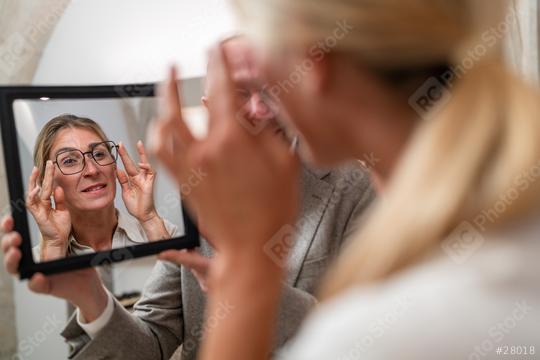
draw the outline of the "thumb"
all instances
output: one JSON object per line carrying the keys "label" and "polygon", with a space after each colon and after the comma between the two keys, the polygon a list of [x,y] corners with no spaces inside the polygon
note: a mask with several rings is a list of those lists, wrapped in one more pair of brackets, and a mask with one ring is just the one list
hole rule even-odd
{"label": "thumb", "polygon": [[56,210],[60,211],[64,211],[66,210],[65,203],[65,195],[63,189],[59,186],[57,186],[54,191],[54,198],[55,206]]}
{"label": "thumb", "polygon": [[51,284],[50,279],[45,276],[41,273],[35,273],[31,278],[28,283],[28,286],[30,290],[36,293],[45,294],[49,294],[51,290]]}
{"label": "thumb", "polygon": [[194,250],[182,249],[184,250],[168,250],[163,252],[159,254],[158,258],[161,260],[168,261],[174,263],[178,265],[182,265],[188,268],[199,272],[203,274],[207,273],[209,266],[210,260]]}

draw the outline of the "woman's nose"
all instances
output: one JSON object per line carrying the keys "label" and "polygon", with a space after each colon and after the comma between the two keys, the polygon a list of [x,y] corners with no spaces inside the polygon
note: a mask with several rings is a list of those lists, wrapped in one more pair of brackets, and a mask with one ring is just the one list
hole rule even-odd
{"label": "woman's nose", "polygon": [[98,166],[99,166],[92,157],[93,156],[88,156],[86,159],[85,163],[85,167],[83,171],[83,173],[85,176],[89,176],[94,175],[97,173],[98,173]]}
{"label": "woman's nose", "polygon": [[249,109],[251,117],[260,120],[267,120],[276,116],[272,108],[268,105],[264,99],[259,93],[256,93],[251,96],[249,103]]}

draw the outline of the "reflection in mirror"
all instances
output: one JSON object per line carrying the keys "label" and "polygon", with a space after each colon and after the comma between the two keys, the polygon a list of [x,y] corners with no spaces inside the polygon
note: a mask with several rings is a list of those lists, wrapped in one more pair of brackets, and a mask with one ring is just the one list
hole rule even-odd
{"label": "reflection in mirror", "polygon": [[34,261],[41,262],[98,251],[107,250],[178,237],[185,234],[182,216],[181,197],[176,185],[146,151],[144,142],[146,131],[155,112],[156,99],[151,97],[132,98],[90,99],[18,99],[13,104],[21,165],[27,204]]}

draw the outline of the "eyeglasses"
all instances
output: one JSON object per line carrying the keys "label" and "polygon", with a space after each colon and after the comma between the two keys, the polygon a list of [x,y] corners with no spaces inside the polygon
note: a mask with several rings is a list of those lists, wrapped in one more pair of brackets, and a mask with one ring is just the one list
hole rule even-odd
{"label": "eyeglasses", "polygon": [[272,103],[276,102],[275,96],[272,95],[268,86],[265,86],[260,89],[255,90],[244,87],[236,87],[236,93],[242,100],[249,101],[254,94],[257,94],[263,102],[268,103]]}
{"label": "eyeglasses", "polygon": [[118,150],[119,146],[112,141],[104,141],[104,142],[93,144],[90,151],[84,152],[77,149],[71,149],[59,152],[56,156],[56,160],[55,163],[63,175],[73,175],[82,172],[86,165],[86,156],[90,155],[97,164],[101,166],[107,166],[117,162],[118,154]]}

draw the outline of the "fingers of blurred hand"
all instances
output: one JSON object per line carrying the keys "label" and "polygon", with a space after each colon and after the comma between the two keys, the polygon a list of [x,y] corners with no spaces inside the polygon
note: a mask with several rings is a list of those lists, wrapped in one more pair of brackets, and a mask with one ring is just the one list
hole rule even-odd
{"label": "fingers of blurred hand", "polygon": [[214,79],[209,88],[208,98],[212,100],[209,104],[209,116],[210,120],[209,127],[209,132],[218,125],[226,125],[230,119],[224,119],[227,121],[222,121],[221,117],[231,117],[236,118],[237,110],[241,108],[242,104],[238,103],[235,94],[234,85],[231,78],[229,65],[221,43],[213,48],[210,52],[209,66],[212,70]]}
{"label": "fingers of blurred hand", "polygon": [[188,268],[196,271],[203,274],[207,272],[209,266],[210,260],[197,252],[196,250],[189,250],[185,249],[183,250],[168,250],[163,252],[159,255],[159,259],[182,265]]}
{"label": "fingers of blurred hand", "polygon": [[10,215],[5,215],[2,219],[0,223],[0,228],[3,233],[7,233],[11,231],[12,231],[14,225],[14,221],[12,216]]}
{"label": "fingers of blurred hand", "polygon": [[53,185],[54,165],[49,159],[46,163],[46,166],[45,173],[41,188],[40,199],[43,201],[50,201],[50,198],[52,194],[53,189]]}
{"label": "fingers of blurred hand", "polygon": [[171,174],[176,175],[180,173],[182,169],[179,167],[181,158],[179,156],[175,150],[175,143],[174,134],[169,131],[167,123],[160,121],[155,121],[151,127],[150,132],[152,139],[152,151],[165,166]]}
{"label": "fingers of blurred hand", "polygon": [[7,272],[11,274],[17,274],[18,272],[18,268],[22,255],[21,251],[17,248],[15,247],[11,247],[5,252],[4,259],[4,266]]}
{"label": "fingers of blurred hand", "polygon": [[28,283],[28,285],[29,289],[36,293],[49,294],[51,291],[51,284],[50,279],[49,279],[44,275],[40,273],[35,273],[31,278]]}
{"label": "fingers of blurred hand", "polygon": [[162,121],[168,124],[169,130],[173,132],[185,146],[189,146],[194,141],[194,137],[184,121],[182,115],[182,109],[177,80],[177,71],[175,67],[171,67],[167,81],[158,88],[159,95],[161,100],[159,115],[159,121]]}
{"label": "fingers of blurred hand", "polygon": [[126,171],[129,176],[136,176],[139,172],[139,170],[129,155],[122,141],[119,145],[119,153],[123,164]]}
{"label": "fingers of blurred hand", "polygon": [[181,109],[177,80],[177,70],[175,66],[171,66],[168,72],[167,77],[164,82],[159,85],[158,90],[158,95],[162,101],[159,113],[160,117],[169,118],[177,116]]}
{"label": "fingers of blurred hand", "polygon": [[14,247],[18,248],[21,245],[22,241],[21,235],[17,233],[12,231],[2,236],[1,247],[3,253],[8,253],[6,252],[10,249],[8,248]]}

